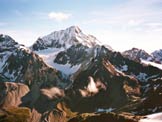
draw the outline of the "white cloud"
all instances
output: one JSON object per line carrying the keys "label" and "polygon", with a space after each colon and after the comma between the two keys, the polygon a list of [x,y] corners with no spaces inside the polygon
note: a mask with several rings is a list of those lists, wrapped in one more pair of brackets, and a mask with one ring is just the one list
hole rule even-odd
{"label": "white cloud", "polygon": [[68,20],[72,15],[68,13],[58,12],[50,12],[48,15],[49,19],[56,20],[57,21],[61,21]]}

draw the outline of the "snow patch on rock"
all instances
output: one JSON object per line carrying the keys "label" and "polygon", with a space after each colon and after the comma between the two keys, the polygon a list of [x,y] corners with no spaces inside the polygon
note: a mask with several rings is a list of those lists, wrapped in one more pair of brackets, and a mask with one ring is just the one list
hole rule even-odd
{"label": "snow patch on rock", "polygon": [[160,64],[148,61],[141,59],[141,63],[148,65],[150,65],[158,68],[162,70],[162,64]]}
{"label": "snow patch on rock", "polygon": [[111,107],[107,109],[99,108],[98,108],[96,112],[98,113],[99,112],[113,112],[111,111],[115,110],[115,108],[111,108]]}

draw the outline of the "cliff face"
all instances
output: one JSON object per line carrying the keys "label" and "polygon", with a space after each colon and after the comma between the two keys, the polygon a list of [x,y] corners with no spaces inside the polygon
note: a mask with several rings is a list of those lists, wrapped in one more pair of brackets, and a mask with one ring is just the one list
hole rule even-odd
{"label": "cliff face", "polygon": [[0,104],[1,108],[10,107],[14,106],[17,107],[23,102],[21,98],[26,95],[29,91],[28,85],[27,87],[26,85],[19,83],[4,82],[0,82]]}

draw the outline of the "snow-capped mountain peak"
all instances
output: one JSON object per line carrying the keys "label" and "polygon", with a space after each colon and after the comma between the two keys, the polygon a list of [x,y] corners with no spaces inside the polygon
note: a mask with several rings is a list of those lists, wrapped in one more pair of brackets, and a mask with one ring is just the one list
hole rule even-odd
{"label": "snow-capped mountain peak", "polygon": [[81,33],[83,31],[77,26],[72,26],[68,28],[65,30],[70,32],[68,33],[75,33],[73,34],[77,33]]}
{"label": "snow-capped mountain peak", "polygon": [[162,63],[162,49],[158,50],[157,50],[152,53],[152,56],[156,59],[154,60],[158,63]]}
{"label": "snow-capped mountain peak", "polygon": [[149,61],[154,59],[153,58],[153,57],[145,51],[141,49],[136,48],[132,48],[132,49],[125,51],[121,54],[124,54],[122,55],[132,60],[135,60],[140,62],[140,59],[149,60]]}
{"label": "snow-capped mountain peak", "polygon": [[21,44],[17,43],[14,39],[7,35],[1,34],[0,35],[0,53],[3,51],[8,51],[12,52],[17,49],[22,49],[28,51],[30,51],[30,49]]}
{"label": "snow-capped mountain peak", "polygon": [[66,49],[73,45],[81,44],[88,47],[92,47],[96,45],[100,45],[101,44],[97,38],[93,36],[86,34],[83,32],[82,31],[78,26],[71,26],[71,27],[64,29],[66,30],[55,31],[48,35],[41,38],[38,38],[38,39],[33,45],[31,48],[34,50],[41,50],[49,48],[66,48]]}
{"label": "snow-capped mountain peak", "polygon": [[16,42],[15,43],[15,39],[14,41],[10,36],[2,34],[0,34],[0,46],[3,50],[3,48],[8,48],[12,47],[19,44]]}
{"label": "snow-capped mountain peak", "polygon": [[128,59],[136,61],[146,65],[150,65],[154,67],[156,67],[160,69],[162,69],[162,64],[161,66],[162,62],[162,50],[157,50],[150,54],[145,51],[141,49],[135,48],[131,48],[133,49],[125,51],[122,53],[124,57],[128,58]]}
{"label": "snow-capped mountain peak", "polygon": [[[97,38],[92,35],[87,34],[82,31],[78,26],[71,26],[71,27],[64,29],[66,30],[55,31],[48,35],[38,39],[32,46],[31,49],[41,57],[43,58],[43,59],[49,66],[53,67],[67,75],[70,75],[76,72],[81,66],[85,59],[86,61],[86,62],[93,58],[97,56],[102,52],[103,56],[105,54],[104,51],[106,50],[102,49],[102,45]],[[111,50],[113,49],[111,47],[106,45],[106,49],[107,47],[110,51]]]}

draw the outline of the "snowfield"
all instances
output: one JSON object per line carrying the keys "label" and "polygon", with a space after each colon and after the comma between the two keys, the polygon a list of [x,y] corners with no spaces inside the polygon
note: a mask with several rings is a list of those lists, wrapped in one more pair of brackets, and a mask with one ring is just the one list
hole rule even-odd
{"label": "snowfield", "polygon": [[162,113],[156,113],[154,114],[149,115],[145,116],[148,118],[142,119],[138,122],[162,122]]}
{"label": "snowfield", "polygon": [[148,65],[150,65],[158,68],[162,70],[162,64],[158,64],[150,61],[148,61],[141,59],[141,63]]}

